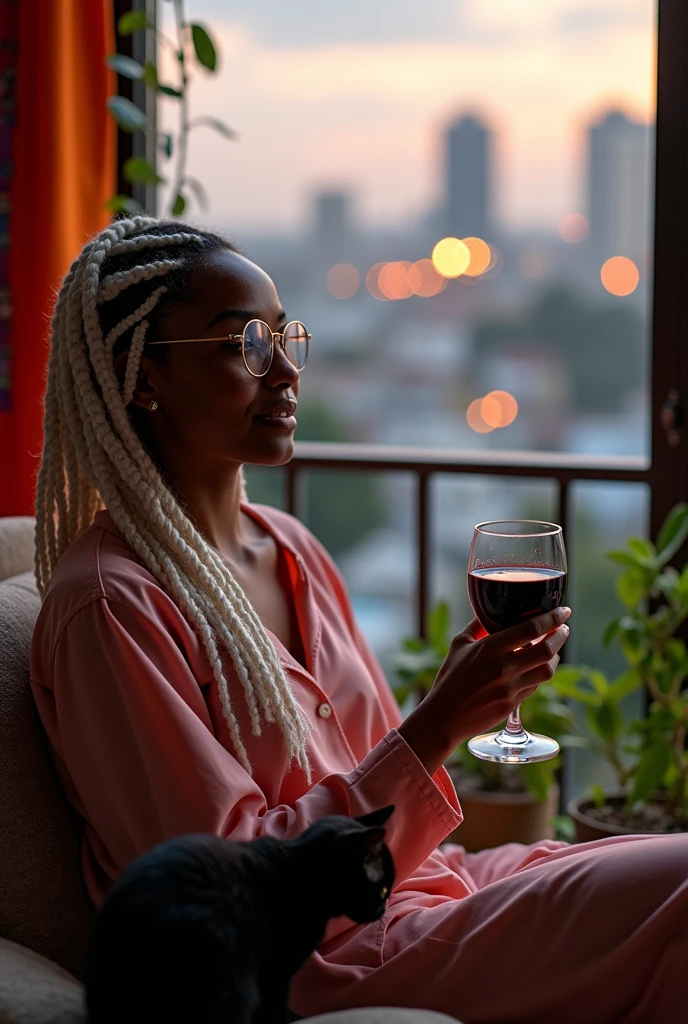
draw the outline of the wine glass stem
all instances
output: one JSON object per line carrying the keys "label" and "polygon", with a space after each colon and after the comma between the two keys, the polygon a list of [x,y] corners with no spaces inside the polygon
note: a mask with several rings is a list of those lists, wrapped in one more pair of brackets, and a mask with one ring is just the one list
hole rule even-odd
{"label": "wine glass stem", "polygon": [[528,734],[523,728],[520,717],[520,705],[517,705],[510,715],[503,730],[500,734],[499,741],[506,744],[523,743],[527,742],[528,738]]}

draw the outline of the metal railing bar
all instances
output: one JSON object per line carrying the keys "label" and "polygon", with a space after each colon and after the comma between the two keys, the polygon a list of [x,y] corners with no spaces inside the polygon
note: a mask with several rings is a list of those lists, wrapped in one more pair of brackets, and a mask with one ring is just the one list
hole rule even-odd
{"label": "metal railing bar", "polygon": [[417,598],[417,628],[419,637],[425,638],[426,632],[426,618],[429,601],[429,575],[430,571],[429,550],[430,546],[429,495],[429,474],[421,472],[417,474],[417,561],[418,573]]}
{"label": "metal railing bar", "polygon": [[648,482],[653,471],[650,460],[642,456],[584,456],[565,453],[510,451],[476,452],[472,451],[398,447],[377,445],[319,442],[296,442],[293,459],[289,466],[296,465],[302,468],[325,468],[337,470],[369,470],[454,473],[554,478],[563,482],[587,479],[595,480]]}

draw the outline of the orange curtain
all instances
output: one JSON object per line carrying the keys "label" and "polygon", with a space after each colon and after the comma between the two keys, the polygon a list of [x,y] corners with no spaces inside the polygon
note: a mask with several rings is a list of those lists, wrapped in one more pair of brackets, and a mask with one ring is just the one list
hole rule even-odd
{"label": "orange curtain", "polygon": [[10,408],[0,415],[0,515],[33,514],[35,485],[42,444],[42,399],[47,358],[49,319],[61,278],[89,236],[105,226],[109,218],[102,205],[116,187],[116,127],[106,108],[106,97],[117,91],[113,73],[104,66],[104,56],[115,51],[113,0],[21,0],[11,205],[9,278],[12,313],[10,340]]}

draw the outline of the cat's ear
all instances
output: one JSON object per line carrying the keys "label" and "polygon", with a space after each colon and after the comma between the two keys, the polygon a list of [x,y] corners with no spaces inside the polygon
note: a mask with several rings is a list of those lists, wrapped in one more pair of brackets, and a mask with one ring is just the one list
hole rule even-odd
{"label": "cat's ear", "polygon": [[391,805],[357,817],[355,820],[367,827],[378,828],[385,824],[395,809],[395,805]]}

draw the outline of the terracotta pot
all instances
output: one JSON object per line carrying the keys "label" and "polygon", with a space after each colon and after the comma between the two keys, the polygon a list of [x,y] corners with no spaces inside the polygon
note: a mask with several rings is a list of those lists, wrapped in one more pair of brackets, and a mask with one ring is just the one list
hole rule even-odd
{"label": "terracotta pot", "polygon": [[465,846],[468,853],[498,846],[509,842],[532,843],[544,838],[553,838],[552,819],[558,814],[559,788],[553,785],[546,801],[539,801],[530,793],[516,793],[482,792],[457,788],[457,794],[464,816],[464,821],[446,840]]}
{"label": "terracotta pot", "polygon": [[[642,830],[605,823],[587,815],[587,812],[595,806],[595,801],[588,797],[580,797],[570,801],[567,807],[568,814],[574,820],[576,829],[576,841],[582,843],[615,836],[645,834]],[[606,797],[606,803],[616,807],[624,805],[628,795],[620,793],[609,793]],[[666,794],[658,793],[653,796],[653,802],[660,803],[666,801]]]}

